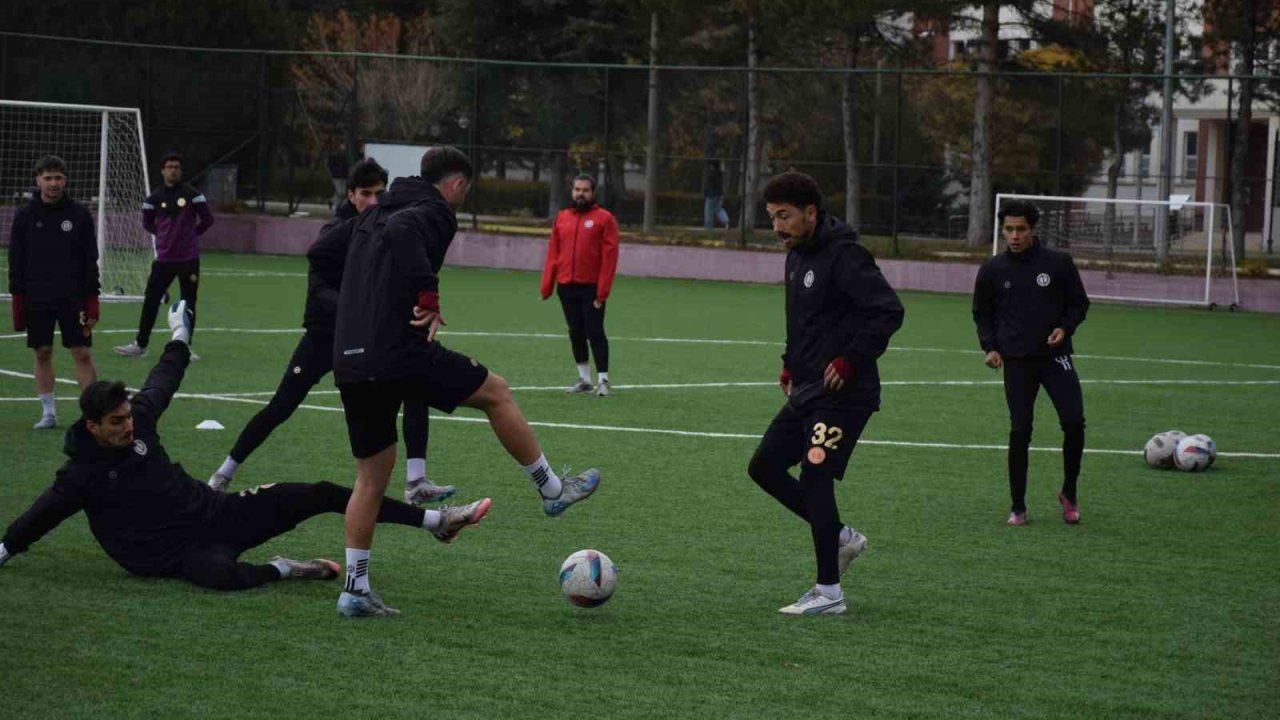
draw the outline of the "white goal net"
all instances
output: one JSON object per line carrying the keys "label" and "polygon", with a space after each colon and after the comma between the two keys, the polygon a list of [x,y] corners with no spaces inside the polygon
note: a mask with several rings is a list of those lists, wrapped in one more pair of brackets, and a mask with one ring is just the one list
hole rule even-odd
{"label": "white goal net", "polygon": [[1087,292],[1092,299],[1164,304],[1239,307],[1234,250],[1230,241],[1230,207],[1216,203],[999,194],[996,199],[996,219],[993,237],[993,255],[1005,249],[998,219],[1001,209],[1015,202],[1030,202],[1041,214],[1036,229],[1037,242],[1069,252],[1080,271]]}
{"label": "white goal net", "polygon": [[34,167],[42,156],[57,155],[68,165],[67,192],[93,214],[98,239],[100,278],[104,297],[130,298],[142,296],[154,251],[153,238],[142,228],[141,205],[150,190],[140,115],[137,109],[27,102],[0,100],[0,246],[4,247],[5,272],[0,273],[0,290],[8,291],[7,250],[14,212],[36,194]]}

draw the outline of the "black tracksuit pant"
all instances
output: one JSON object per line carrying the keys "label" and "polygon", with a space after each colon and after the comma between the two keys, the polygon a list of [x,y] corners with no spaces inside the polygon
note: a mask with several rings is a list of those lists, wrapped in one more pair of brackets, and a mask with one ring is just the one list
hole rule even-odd
{"label": "black tracksuit pant", "polygon": [[609,358],[608,340],[604,329],[605,303],[598,309],[594,305],[597,295],[597,284],[568,284],[558,286],[557,291],[568,327],[574,361],[579,364],[588,362],[588,343],[596,365],[597,372],[608,372]]}
{"label": "black tracksuit pant", "polygon": [[153,261],[148,278],[136,341],[138,345],[144,348],[148,346],[153,327],[156,321],[162,297],[176,277],[179,283],[181,299],[185,300],[192,313],[192,324],[193,330],[198,316],[196,309],[200,268],[199,258],[191,261],[173,262]]}
{"label": "black tracksuit pant", "polygon": [[1064,435],[1062,444],[1064,475],[1062,491],[1068,500],[1075,501],[1084,443],[1085,423],[1081,385],[1070,354],[1052,358],[1026,359],[1005,359],[1003,377],[1011,424],[1008,451],[1008,472],[1013,512],[1026,512],[1025,498],[1027,483],[1029,445],[1031,441],[1036,398],[1040,387],[1044,387],[1057,412]]}
{"label": "black tracksuit pant", "polygon": [[[270,564],[257,565],[238,561],[239,555],[293,529],[302,521],[323,513],[344,513],[351,494],[351,489],[327,482],[313,484],[291,483],[258,486],[228,497],[226,505],[191,550],[184,555],[176,575],[205,588],[228,591],[253,588],[279,579],[280,573]],[[385,497],[376,522],[421,527],[425,510]]]}

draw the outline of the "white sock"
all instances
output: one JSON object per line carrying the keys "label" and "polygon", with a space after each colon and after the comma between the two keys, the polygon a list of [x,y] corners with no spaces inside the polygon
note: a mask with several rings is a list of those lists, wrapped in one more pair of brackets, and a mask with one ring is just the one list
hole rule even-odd
{"label": "white sock", "polygon": [[580,380],[583,382],[590,382],[590,372],[589,363],[578,363],[577,368]]}
{"label": "white sock", "polygon": [[561,486],[560,479],[552,469],[543,454],[534,463],[521,467],[529,477],[535,488],[538,489],[543,498],[554,498],[559,496],[561,492]]}
{"label": "white sock", "polygon": [[845,526],[840,533],[838,544],[842,546],[849,544],[853,538],[853,529],[848,526]]}
{"label": "white sock", "polygon": [[608,372],[597,372],[598,383],[605,383],[609,382],[608,376]]}
{"label": "white sock", "polygon": [[235,475],[240,464],[229,456],[228,455],[218,470],[217,473],[225,476],[234,480]]}
{"label": "white sock", "polygon": [[407,461],[406,482],[421,478],[425,479],[426,475],[426,458],[409,458]]}
{"label": "white sock", "polygon": [[40,393],[38,396],[42,406],[42,414],[45,416],[56,416],[56,397],[53,391],[48,393]]}
{"label": "white sock", "polygon": [[824,597],[829,600],[840,600],[843,596],[842,590],[839,583],[830,585],[817,584],[816,587],[823,596]]}
{"label": "white sock", "polygon": [[422,525],[423,528],[429,531],[434,532],[440,529],[443,518],[443,514],[436,510],[425,510]]}
{"label": "white sock", "polygon": [[368,593],[371,589],[368,577],[368,567],[370,555],[369,549],[346,548],[346,554],[347,576],[344,591],[352,592]]}
{"label": "white sock", "polygon": [[282,579],[288,578],[289,574],[289,566],[288,561],[282,558],[281,558],[270,561],[269,564],[277,569],[280,573]]}

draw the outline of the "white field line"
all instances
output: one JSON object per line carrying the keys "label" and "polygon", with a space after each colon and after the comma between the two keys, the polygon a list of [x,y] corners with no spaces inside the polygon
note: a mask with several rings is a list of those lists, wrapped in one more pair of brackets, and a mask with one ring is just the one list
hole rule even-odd
{"label": "white field line", "polygon": [[[685,437],[743,440],[759,440],[760,434],[677,430],[677,429],[597,425],[543,421],[529,421],[530,426],[564,429],[640,434],[652,434]],[[985,450],[1007,451],[1007,446],[994,444],[969,444],[861,439],[857,442],[862,445],[932,449]],[[206,393],[179,393],[174,397],[179,398],[239,403],[259,406],[265,405],[267,401],[246,397]],[[487,424],[487,419],[479,417],[433,414],[432,420],[478,424]],[[1218,456],[1230,458],[1280,459],[1280,453],[1220,452]],[[1084,452],[1089,454],[1137,456],[1141,454],[1141,450],[1086,448]],[[333,413],[341,413],[343,408],[307,404],[301,404],[298,408]],[[0,374],[31,379],[33,375],[0,369]],[[1060,453],[1060,448],[1050,447],[1031,447],[1030,451]],[[58,382],[76,384],[73,380],[63,379]]]}
{"label": "white field line", "polygon": [[[1280,370],[1280,364],[1242,363],[1187,359],[1075,354],[1076,359],[1215,367],[1228,367],[1275,370]],[[781,341],[772,341],[740,339],[645,337],[610,336],[610,340],[633,342],[708,345],[736,345],[774,347],[782,347]],[[441,330],[439,335],[445,337],[533,338],[538,339],[563,340],[568,336],[563,332],[494,332]],[[252,328],[200,327],[198,332],[205,333],[261,334],[302,334],[302,328]],[[911,347],[889,347],[888,352],[905,352],[962,354],[979,357],[981,351],[974,349]],[[105,329],[96,331],[101,334],[134,333],[134,329]],[[26,338],[25,333],[0,334],[0,340]]]}

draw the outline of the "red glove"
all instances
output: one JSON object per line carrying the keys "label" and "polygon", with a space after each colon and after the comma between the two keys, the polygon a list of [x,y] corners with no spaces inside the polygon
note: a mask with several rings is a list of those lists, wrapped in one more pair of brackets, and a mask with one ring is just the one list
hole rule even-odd
{"label": "red glove", "polygon": [[83,310],[86,322],[91,321],[95,324],[100,318],[99,296],[90,296],[85,298],[84,303]]}
{"label": "red glove", "polygon": [[792,374],[788,368],[784,367],[781,372],[779,378],[779,383],[784,387],[790,384],[792,380]]}
{"label": "red glove", "polygon": [[12,318],[15,332],[21,332],[27,329],[25,313],[25,299],[24,294],[14,293],[11,300]]}
{"label": "red glove", "polygon": [[853,373],[853,369],[849,362],[842,356],[838,356],[831,361],[830,365],[836,372],[842,380],[848,381]]}
{"label": "red glove", "polygon": [[417,307],[423,310],[440,314],[439,296],[438,292],[419,291],[417,299]]}

